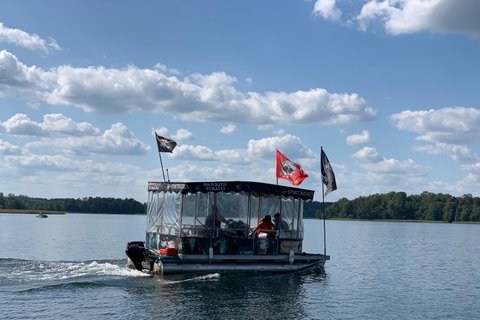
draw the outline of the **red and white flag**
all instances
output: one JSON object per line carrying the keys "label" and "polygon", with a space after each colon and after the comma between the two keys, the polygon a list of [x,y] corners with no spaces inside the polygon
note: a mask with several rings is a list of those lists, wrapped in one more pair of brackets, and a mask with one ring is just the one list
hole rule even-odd
{"label": "red and white flag", "polygon": [[289,180],[292,184],[296,186],[300,185],[303,180],[305,180],[308,176],[302,169],[299,165],[291,161],[281,153],[277,149],[276,154],[276,177],[282,179]]}

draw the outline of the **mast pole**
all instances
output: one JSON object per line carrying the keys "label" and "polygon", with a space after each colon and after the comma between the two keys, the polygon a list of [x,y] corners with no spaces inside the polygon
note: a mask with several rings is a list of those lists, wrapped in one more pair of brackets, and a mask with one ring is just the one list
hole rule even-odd
{"label": "mast pole", "polygon": [[[324,255],[326,255],[326,227],[325,206],[325,199],[324,188],[324,184],[322,180],[322,200],[323,222],[324,241]],[[319,160],[321,160],[321,171],[323,168],[322,159]],[[321,145],[321,153],[323,149],[323,148]],[[321,158],[321,154],[320,153],[320,158]]]}
{"label": "mast pole", "polygon": [[163,164],[161,156],[161,152],[159,152],[159,155],[161,166],[163,176],[164,182],[166,182],[165,175],[164,171]]}

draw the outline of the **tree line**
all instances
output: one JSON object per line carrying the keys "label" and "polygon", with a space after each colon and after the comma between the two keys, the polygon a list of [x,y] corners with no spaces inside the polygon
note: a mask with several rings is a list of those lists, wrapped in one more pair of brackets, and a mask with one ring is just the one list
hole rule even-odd
{"label": "tree line", "polygon": [[19,195],[9,194],[6,196],[0,191],[0,209],[34,210],[57,211],[91,213],[106,213],[125,214],[146,213],[146,205],[144,202],[143,204],[131,198],[129,199],[93,197],[78,199],[69,198],[53,199],[33,198],[23,195]]}
{"label": "tree line", "polygon": [[[407,196],[405,192],[391,192],[384,194],[377,194],[359,197],[353,200],[342,198],[326,207],[325,212],[326,218],[364,219],[372,220],[378,219],[397,220],[423,220],[453,222],[458,221],[480,221],[480,197],[474,197],[470,194],[465,194],[460,197],[456,197],[446,194],[441,193],[437,194],[425,191],[419,195],[413,195]],[[316,211],[315,215],[318,219],[324,217],[321,208]]]}
{"label": "tree line", "polygon": [[[329,219],[334,218],[374,220],[378,219],[393,220],[423,220],[452,222],[457,221],[480,221],[480,198],[467,194],[457,197],[441,193],[437,194],[425,191],[419,195],[413,195],[407,196],[405,192],[392,192],[359,197],[352,200],[342,198],[335,202],[325,202],[325,217]],[[125,214],[146,213],[146,204],[130,199],[92,197],[78,199],[69,198],[53,199],[33,198],[23,195],[8,194],[7,197],[0,191],[0,209],[39,210],[90,213],[106,213]],[[304,218],[323,218],[323,206],[321,202],[313,201],[304,203]]]}

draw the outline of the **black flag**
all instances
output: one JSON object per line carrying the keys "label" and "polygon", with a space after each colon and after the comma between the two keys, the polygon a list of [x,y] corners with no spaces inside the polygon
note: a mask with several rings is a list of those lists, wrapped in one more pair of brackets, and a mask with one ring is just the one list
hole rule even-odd
{"label": "black flag", "polygon": [[168,139],[158,135],[159,134],[155,133],[157,142],[158,150],[158,152],[167,152],[172,153],[177,144],[176,142],[170,139]]}
{"label": "black flag", "polygon": [[337,187],[334,173],[331,165],[326,155],[322,148],[321,153],[321,177],[322,181],[327,187],[327,189],[325,193],[325,196],[329,194],[331,192],[337,189]]}

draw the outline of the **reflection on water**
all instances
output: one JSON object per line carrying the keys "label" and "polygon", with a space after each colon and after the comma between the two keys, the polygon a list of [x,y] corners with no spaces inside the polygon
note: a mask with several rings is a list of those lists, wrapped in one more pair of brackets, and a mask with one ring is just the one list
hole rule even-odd
{"label": "reflection on water", "polygon": [[201,276],[183,275],[155,276],[151,279],[159,282],[153,288],[137,288],[128,290],[129,295],[135,300],[142,303],[145,312],[157,317],[168,318],[174,317],[188,319],[196,318],[205,319],[295,319],[304,318],[308,316],[304,309],[305,292],[303,285],[314,282],[319,286],[326,276],[319,271],[286,274],[240,273],[234,273],[210,274]]}

